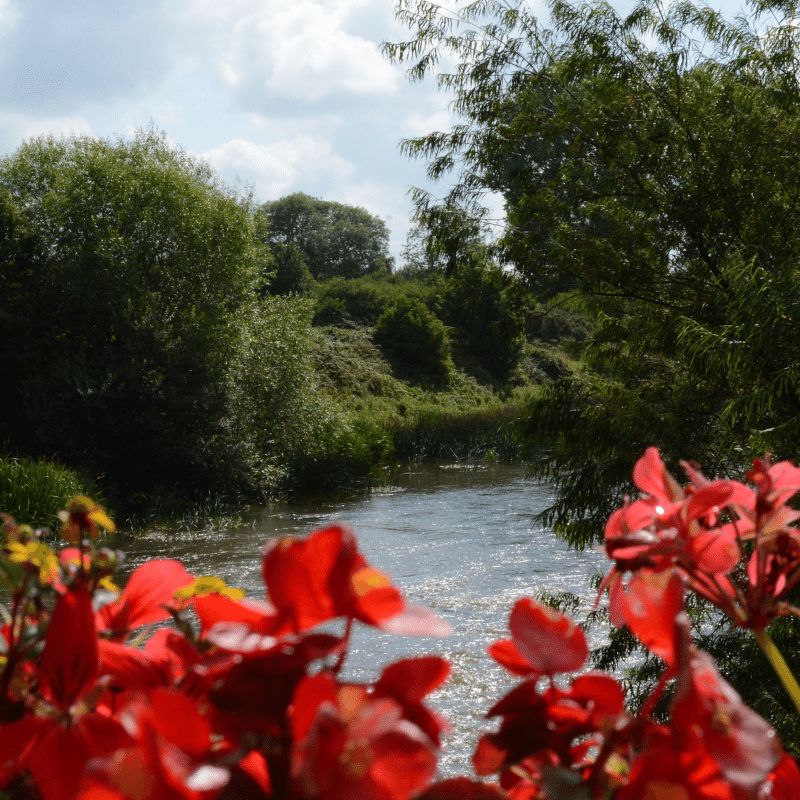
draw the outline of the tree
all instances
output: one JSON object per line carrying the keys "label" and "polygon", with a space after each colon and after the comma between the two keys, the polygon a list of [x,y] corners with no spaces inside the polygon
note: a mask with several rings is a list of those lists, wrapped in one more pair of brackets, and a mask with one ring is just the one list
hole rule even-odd
{"label": "tree", "polygon": [[305,294],[310,290],[314,282],[302,253],[295,243],[291,242],[287,244],[273,244],[270,249],[273,257],[273,272],[266,287],[268,293],[276,296],[280,295]]}
{"label": "tree", "polygon": [[[486,212],[480,200],[487,191],[503,193],[508,223],[498,245],[504,259],[540,290],[551,282],[569,286],[597,311],[600,324],[586,354],[602,372],[562,388],[531,410],[530,434],[557,449],[538,468],[562,486],[554,518],[565,532],[576,517],[592,521],[573,530],[577,542],[598,536],[609,506],[600,496],[617,501],[629,486],[626,474],[644,444],[658,443],[669,460],[683,453],[722,473],[756,447],[773,446],[781,457],[800,432],[800,384],[791,328],[771,328],[782,344],[754,344],[758,310],[792,316],[792,274],[800,252],[800,92],[797,70],[800,40],[790,3],[752,2],[749,14],[731,21],[706,6],[644,0],[624,19],[603,2],[578,6],[556,0],[550,3],[551,27],[545,28],[524,3],[484,0],[447,10],[432,3],[400,1],[397,17],[416,31],[411,41],[385,46],[389,57],[409,63],[413,80],[433,72],[446,50],[457,62],[455,70],[437,77],[455,96],[453,107],[463,120],[451,130],[404,141],[405,153],[428,160],[428,175],[436,180],[455,170],[457,179],[441,204],[422,191],[414,193],[419,214],[440,214],[455,207],[480,219]],[[579,438],[577,453],[565,451],[564,425]],[[596,437],[583,435],[597,414]],[[623,418],[635,409],[642,423]],[[756,289],[769,285],[772,300]]]}
{"label": "tree", "polygon": [[74,463],[110,473],[136,487],[161,483],[196,485],[229,478],[242,467],[231,432],[230,367],[241,345],[243,311],[251,300],[267,254],[254,235],[253,209],[248,198],[239,198],[220,183],[207,166],[177,148],[155,131],[139,131],[133,140],[107,141],[82,136],[33,138],[0,162],[0,360],[3,370],[0,423],[0,441],[29,454],[58,454]]}
{"label": "tree", "polygon": [[300,250],[313,277],[319,281],[335,277],[354,278],[372,272],[390,272],[394,262],[388,251],[390,232],[382,220],[361,208],[318,199],[302,193],[295,193],[276,201],[265,203],[260,210],[269,221],[269,232],[266,240],[271,248],[294,245]]}

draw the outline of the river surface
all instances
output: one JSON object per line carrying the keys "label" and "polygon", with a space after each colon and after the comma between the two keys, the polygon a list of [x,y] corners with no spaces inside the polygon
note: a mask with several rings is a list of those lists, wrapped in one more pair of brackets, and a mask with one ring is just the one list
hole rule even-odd
{"label": "river surface", "polygon": [[433,609],[454,628],[451,636],[443,638],[396,637],[357,625],[343,677],[363,681],[377,677],[382,666],[403,655],[435,653],[449,658],[453,672],[445,687],[433,696],[432,703],[450,720],[453,729],[440,760],[443,776],[469,773],[469,759],[479,732],[495,726],[482,718],[487,709],[515,682],[484,653],[491,641],[508,636],[508,613],[517,598],[542,592],[571,592],[592,603],[591,576],[608,568],[604,557],[595,551],[573,552],[548,531],[534,526],[532,517],[552,502],[550,487],[527,480],[523,466],[498,465],[466,469],[453,466],[415,465],[396,474],[393,484],[362,499],[337,503],[287,506],[253,511],[244,526],[208,532],[151,533],[127,543],[130,566],[155,557],[179,558],[194,575],[216,575],[254,597],[263,597],[260,563],[261,546],[268,537],[290,534],[304,534],[334,521],[345,521],[355,529],[363,554],[374,567],[391,576],[410,601]]}

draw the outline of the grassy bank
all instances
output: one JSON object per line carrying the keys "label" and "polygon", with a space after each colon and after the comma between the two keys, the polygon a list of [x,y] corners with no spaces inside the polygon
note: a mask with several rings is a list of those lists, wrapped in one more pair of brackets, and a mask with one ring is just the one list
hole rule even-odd
{"label": "grassy bank", "polygon": [[64,509],[68,500],[75,495],[82,494],[101,501],[100,493],[94,482],[56,462],[23,458],[3,457],[0,461],[0,511],[10,514],[19,523],[39,527],[57,528],[59,522],[57,514]]}
{"label": "grassy bank", "polygon": [[560,348],[539,343],[527,345],[513,380],[501,386],[454,347],[452,372],[446,388],[400,378],[373,340],[370,326],[348,325],[319,328],[314,358],[318,389],[325,405],[337,409],[339,429],[327,448],[311,457],[302,453],[290,467],[285,485],[291,495],[305,497],[330,493],[352,493],[368,488],[383,479],[385,466],[401,461],[437,459],[471,462],[486,460],[516,460],[522,455],[514,433],[515,423],[523,411],[524,401],[540,385],[576,368],[568,355]]}

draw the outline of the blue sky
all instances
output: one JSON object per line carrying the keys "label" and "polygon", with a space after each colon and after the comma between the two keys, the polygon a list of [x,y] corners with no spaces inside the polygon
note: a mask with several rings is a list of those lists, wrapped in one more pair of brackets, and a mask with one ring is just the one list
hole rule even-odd
{"label": "blue sky", "polygon": [[130,136],[135,129],[153,125],[187,150],[206,159],[230,185],[252,188],[261,203],[299,190],[321,198],[361,206],[384,219],[392,232],[392,250],[397,256],[405,240],[411,204],[406,192],[411,185],[426,186],[423,164],[403,158],[397,145],[401,138],[449,128],[453,120],[448,108],[450,97],[437,91],[434,80],[411,85],[405,78],[404,68],[391,64],[379,54],[380,43],[405,39],[409,33],[394,22],[394,0],[140,0],[124,3],[105,0],[0,0],[0,153],[10,153],[29,136],[77,132],[102,137]]}

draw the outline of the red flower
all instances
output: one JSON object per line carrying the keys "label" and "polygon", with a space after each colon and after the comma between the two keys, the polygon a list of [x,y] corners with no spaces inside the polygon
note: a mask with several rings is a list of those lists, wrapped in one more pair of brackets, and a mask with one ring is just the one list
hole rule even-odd
{"label": "red flower", "polygon": [[90,709],[94,695],[100,693],[95,688],[98,672],[98,650],[90,594],[82,587],[73,587],[58,598],[50,623],[40,664],[43,699],[36,708],[43,716],[28,717],[0,728],[0,779],[5,785],[16,773],[29,769],[44,800],[73,800],[85,766],[90,759],[105,756],[130,743],[130,738],[118,721]]}
{"label": "red flower", "polygon": [[131,575],[119,598],[103,607],[97,612],[96,623],[99,631],[109,631],[115,638],[122,638],[133,629],[143,625],[167,619],[170,615],[167,607],[177,608],[174,598],[175,592],[191,583],[194,579],[178,560],[160,559],[146,562],[137,568]]}
{"label": "red flower", "polygon": [[753,793],[782,760],[782,749],[774,729],[761,717],[744,704],[738,694],[719,674],[710,656],[689,645],[688,620],[683,614],[679,624],[680,630],[679,667],[671,713],[671,719],[677,736],[684,742],[683,749],[690,751],[700,748],[715,762],[721,774],[733,786]]}
{"label": "red flower", "polygon": [[420,729],[403,718],[401,705],[389,699],[370,699],[364,687],[338,686],[329,675],[321,674],[305,680],[299,685],[293,703],[292,732],[296,744],[293,752],[292,773],[299,791],[304,797],[322,800],[407,800],[420,792],[433,778],[436,768],[435,746]]}
{"label": "red flower", "polygon": [[265,547],[262,567],[269,598],[280,614],[280,626],[274,633],[290,631],[299,632],[337,617],[344,617],[396,632],[438,635],[449,633],[449,628],[437,616],[426,610],[407,605],[401,593],[386,576],[369,565],[358,550],[355,536],[347,526],[336,525],[315,532],[303,539],[286,537],[268,542]]}
{"label": "red flower", "polygon": [[211,726],[192,700],[177,692],[157,691],[147,695],[138,695],[132,698],[119,715],[135,736],[135,744],[119,750],[109,757],[94,761],[82,785],[82,791],[76,800],[104,800],[114,798],[129,800],[214,800],[229,781],[229,770],[212,763]]}
{"label": "red flower", "polygon": [[515,605],[510,616],[509,626],[512,634],[512,641],[503,640],[492,645],[488,650],[489,654],[514,674],[523,675],[552,676],[559,673],[575,671],[583,666],[589,653],[584,633],[565,615],[530,598],[521,598]]}

